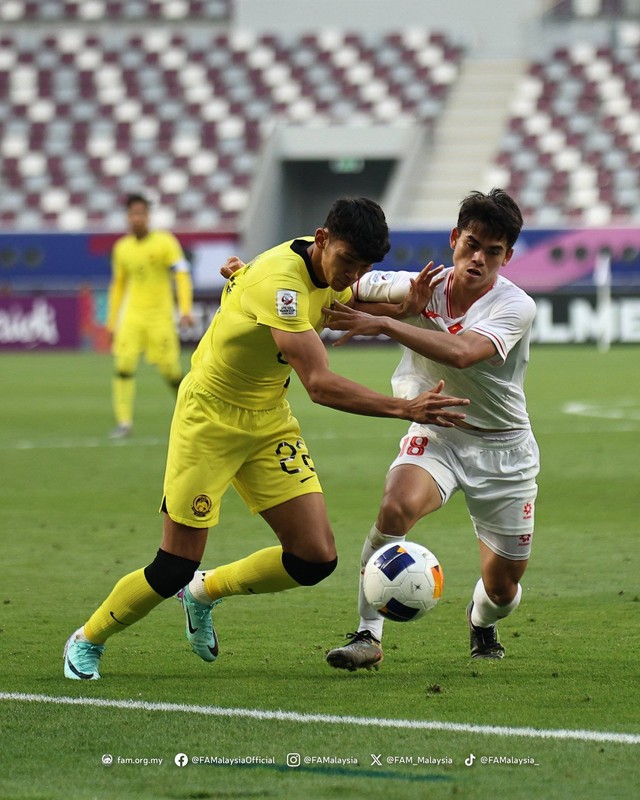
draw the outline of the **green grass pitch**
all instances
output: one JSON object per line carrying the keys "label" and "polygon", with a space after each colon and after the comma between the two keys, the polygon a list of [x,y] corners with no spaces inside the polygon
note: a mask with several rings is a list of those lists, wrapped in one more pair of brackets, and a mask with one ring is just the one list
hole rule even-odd
{"label": "green grass pitch", "polygon": [[[477,546],[461,496],[417,526],[411,536],[436,552],[446,573],[442,602],[420,622],[385,626],[385,661],[379,672],[346,673],[328,668],[323,654],[355,626],[358,560],[363,538],[375,517],[385,474],[406,426],[401,422],[352,416],[312,405],[295,379],[289,395],[322,480],[340,552],[339,568],[324,584],[279,595],[226,599],[215,614],[222,652],[214,666],[199,661],[187,648],[179,603],[169,600],[133,629],[110,640],[102,664],[103,681],[78,683],[62,678],[62,649],[67,636],[85,620],[123,574],[149,563],[160,541],[159,505],[172,401],[159,376],[146,365],[140,369],[134,438],[117,444],[109,440],[111,358],[88,353],[1,355],[0,438],[2,533],[0,596],[0,799],[5,800],[205,800],[209,798],[341,798],[377,800],[503,797],[510,800],[637,797],[640,780],[640,587],[638,462],[640,450],[640,348],[619,347],[604,355],[589,347],[538,347],[533,350],[527,385],[529,407],[542,455],[536,534],[520,609],[499,628],[508,656],[496,664],[469,660],[465,608],[478,574]],[[221,525],[211,533],[204,567],[239,557],[275,541],[262,519],[251,517],[232,490],[224,501]],[[386,393],[399,350],[390,346],[331,349],[333,369]],[[173,763],[178,752],[210,760],[180,768]],[[400,721],[398,725],[360,724],[349,717]],[[301,767],[286,766],[288,753],[300,753]],[[255,757],[260,763],[219,763]]]}

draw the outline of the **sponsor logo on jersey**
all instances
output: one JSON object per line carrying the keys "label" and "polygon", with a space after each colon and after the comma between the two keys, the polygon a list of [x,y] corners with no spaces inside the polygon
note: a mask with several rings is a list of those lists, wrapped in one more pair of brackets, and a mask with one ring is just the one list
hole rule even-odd
{"label": "sponsor logo on jersey", "polygon": [[297,292],[290,290],[278,290],[277,293],[276,303],[278,316],[283,317],[293,317],[297,316]]}
{"label": "sponsor logo on jersey", "polygon": [[523,507],[523,519],[527,520],[532,518],[533,510],[533,504],[530,502],[526,502]]}

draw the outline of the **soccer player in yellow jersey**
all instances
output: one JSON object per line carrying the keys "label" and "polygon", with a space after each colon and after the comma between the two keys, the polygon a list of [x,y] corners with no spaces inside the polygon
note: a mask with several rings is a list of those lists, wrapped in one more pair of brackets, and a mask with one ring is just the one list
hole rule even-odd
{"label": "soccer player in yellow jersey", "polygon": [[126,205],[129,232],[115,243],[112,258],[112,279],[109,289],[109,304],[107,328],[113,335],[113,349],[115,372],[112,387],[113,406],[117,425],[111,435],[114,439],[130,435],[132,429],[135,389],[135,374],[140,354],[145,353],[148,362],[155,365],[170,387],[176,391],[182,378],[180,359],[180,344],[175,322],[175,304],[172,277],[175,284],[181,327],[192,324],[192,286],[188,263],[176,237],[167,231],[149,229],[150,203],[143,195],[133,194],[127,197]]}
{"label": "soccer player in yellow jersey", "polygon": [[[345,198],[335,201],[324,224],[311,236],[288,241],[262,254],[232,276],[224,289],[220,308],[194,354],[191,371],[180,384],[170,435],[162,505],[164,537],[152,563],[121,578],[105,601],[66,642],[63,672],[68,679],[99,679],[99,661],[108,638],[134,624],[165,599],[179,593],[186,616],[186,634],[194,652],[206,661],[214,661],[219,651],[210,612],[223,596],[267,593],[316,584],[331,574],[337,565],[336,547],[317,473],[286,396],[292,368],[314,402],[351,413],[451,426],[466,415],[453,407],[466,405],[468,400],[442,395],[443,383],[409,400],[380,394],[329,371],[326,349],[318,334],[323,324],[323,308],[335,301],[351,303],[351,286],[389,251],[387,222],[379,205],[365,198]],[[279,543],[206,572],[198,571],[210,528],[218,523],[221,499],[231,483],[253,513],[260,513],[275,533]]]}

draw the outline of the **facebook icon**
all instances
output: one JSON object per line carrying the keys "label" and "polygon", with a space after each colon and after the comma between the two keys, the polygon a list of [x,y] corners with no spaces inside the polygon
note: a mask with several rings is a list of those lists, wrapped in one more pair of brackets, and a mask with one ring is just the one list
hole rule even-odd
{"label": "facebook icon", "polygon": [[179,767],[184,767],[188,764],[189,760],[188,756],[183,753],[177,753],[174,759],[174,763]]}

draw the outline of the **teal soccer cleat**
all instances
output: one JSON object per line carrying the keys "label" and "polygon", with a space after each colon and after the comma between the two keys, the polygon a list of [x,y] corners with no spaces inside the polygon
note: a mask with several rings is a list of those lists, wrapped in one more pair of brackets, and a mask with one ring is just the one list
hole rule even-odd
{"label": "teal soccer cleat", "polygon": [[69,637],[64,649],[64,677],[74,680],[97,680],[101,677],[98,670],[99,661],[105,649],[105,645],[99,645],[76,638],[84,630],[80,628]]}
{"label": "teal soccer cleat", "polygon": [[185,613],[186,625],[186,636],[194,653],[207,662],[214,662],[218,655],[218,642],[213,625],[211,612],[212,608],[220,603],[221,599],[205,604],[195,600],[187,586],[177,594]]}

